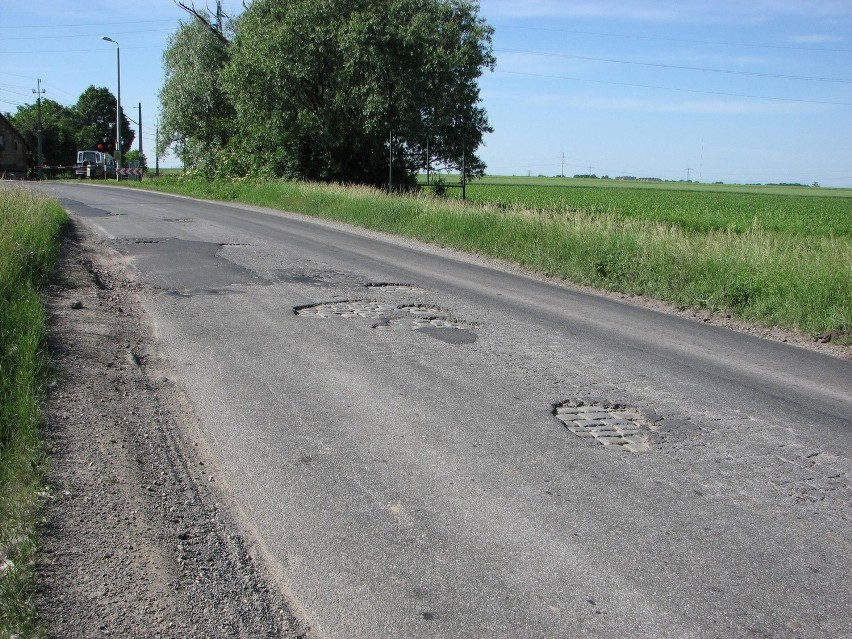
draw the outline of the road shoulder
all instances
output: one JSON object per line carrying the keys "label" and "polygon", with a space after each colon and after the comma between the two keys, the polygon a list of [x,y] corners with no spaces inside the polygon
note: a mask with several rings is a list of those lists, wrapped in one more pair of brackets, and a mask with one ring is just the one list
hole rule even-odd
{"label": "road shoulder", "polygon": [[46,398],[44,437],[50,460],[36,604],[52,636],[193,637],[306,637],[310,634],[282,593],[284,587],[266,568],[262,551],[232,503],[204,449],[191,410],[157,345],[154,328],[142,305],[142,288],[128,277],[120,256],[73,219],[64,240],[57,278],[45,297],[50,320],[49,347],[55,378]]}

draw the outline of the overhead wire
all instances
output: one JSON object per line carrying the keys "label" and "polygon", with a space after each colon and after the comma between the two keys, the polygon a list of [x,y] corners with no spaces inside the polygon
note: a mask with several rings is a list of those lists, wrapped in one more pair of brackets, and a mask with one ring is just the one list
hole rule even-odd
{"label": "overhead wire", "polygon": [[770,78],[837,83],[852,83],[852,78],[836,78],[782,74],[728,69],[724,69],[655,63],[616,59],[547,52],[532,51],[508,48],[499,48],[494,51],[500,51],[530,55],[612,63],[662,68],[716,73]]}
{"label": "overhead wire", "polygon": [[495,73],[544,78],[567,80],[577,82],[584,82],[617,86],[622,86],[692,93],[767,100],[784,102],[818,104],[840,106],[852,106],[852,103],[835,101],[777,97],[745,94],[674,87],[602,80],[567,76],[524,72],[508,71],[497,69]]}
{"label": "overhead wire", "polygon": [[534,27],[514,25],[501,25],[500,29],[515,29],[599,36],[676,42],[696,44],[758,48],[834,53],[839,52],[848,52],[852,50],[844,48],[814,47],[809,47],[793,45],[784,45],[705,40],[642,35],[632,34],[597,32],[578,30],[560,29],[544,27]]}

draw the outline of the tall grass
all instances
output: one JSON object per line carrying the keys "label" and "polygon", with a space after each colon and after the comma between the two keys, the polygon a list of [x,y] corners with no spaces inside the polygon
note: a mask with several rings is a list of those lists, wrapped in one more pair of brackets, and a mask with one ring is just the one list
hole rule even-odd
{"label": "tall grass", "polygon": [[[768,224],[757,218],[746,224],[742,206],[728,207],[729,200],[712,192],[701,192],[700,209],[684,208],[675,220],[652,209],[653,198],[625,213],[625,201],[633,202],[634,193],[627,188],[613,206],[545,206],[468,204],[429,197],[389,195],[375,189],[276,181],[253,183],[248,181],[210,182],[184,177],[173,177],[142,183],[150,188],[207,198],[233,200],[338,220],[518,263],[529,268],[589,286],[656,297],[680,306],[725,311],[754,322],[798,329],[815,336],[833,330],[852,331],[852,235],[848,197],[821,215],[821,206],[810,206],[800,215],[801,203],[772,194],[774,211]],[[618,196],[618,188],[607,188],[606,199]],[[801,222],[803,214],[810,220],[810,225]],[[658,192],[658,199],[671,196]]]}
{"label": "tall grass", "polygon": [[37,493],[41,485],[43,462],[38,431],[41,417],[40,408],[46,365],[42,348],[45,333],[46,317],[39,291],[52,273],[59,248],[59,235],[66,216],[59,204],[26,189],[0,186],[0,636],[35,636],[41,631],[30,598],[34,577],[35,533],[38,514]]}

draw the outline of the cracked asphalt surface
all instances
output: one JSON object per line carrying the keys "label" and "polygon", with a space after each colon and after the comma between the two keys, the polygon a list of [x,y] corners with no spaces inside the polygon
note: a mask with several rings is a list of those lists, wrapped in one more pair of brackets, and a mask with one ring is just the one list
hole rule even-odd
{"label": "cracked asphalt surface", "polygon": [[[98,186],[58,183],[48,187],[79,219],[122,253],[140,288],[140,301],[156,323],[155,349],[168,361],[198,420],[198,430],[227,491],[249,519],[270,569],[314,633],[324,637],[806,637],[852,637],[848,578],[851,573],[852,362],[574,289],[440,249],[263,209]],[[641,432],[648,448],[636,453],[571,433],[554,412],[569,399],[592,406],[619,405],[640,411],[652,426]],[[462,328],[376,321],[364,308],[433,308]],[[299,316],[296,308],[336,308],[342,312]],[[476,338],[450,340],[447,331]]]}

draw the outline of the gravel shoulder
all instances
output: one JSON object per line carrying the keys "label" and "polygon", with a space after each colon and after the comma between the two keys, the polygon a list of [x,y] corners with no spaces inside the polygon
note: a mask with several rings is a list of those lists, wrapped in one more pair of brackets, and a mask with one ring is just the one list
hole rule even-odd
{"label": "gravel shoulder", "polygon": [[263,551],[210,463],[191,410],[157,346],[156,329],[142,307],[143,288],[130,278],[121,257],[74,219],[64,239],[57,279],[47,292],[46,303],[50,319],[49,345],[55,377],[46,399],[44,437],[50,458],[36,604],[52,637],[311,637],[312,633],[288,599],[282,579],[267,570]]}

